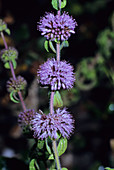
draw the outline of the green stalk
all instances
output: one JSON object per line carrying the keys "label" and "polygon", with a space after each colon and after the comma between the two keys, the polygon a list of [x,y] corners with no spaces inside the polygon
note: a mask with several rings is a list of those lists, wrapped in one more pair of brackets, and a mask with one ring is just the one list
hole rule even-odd
{"label": "green stalk", "polygon": [[57,170],[61,170],[61,167],[59,157],[58,155],[56,141],[54,140],[52,141],[54,154],[55,157]]}

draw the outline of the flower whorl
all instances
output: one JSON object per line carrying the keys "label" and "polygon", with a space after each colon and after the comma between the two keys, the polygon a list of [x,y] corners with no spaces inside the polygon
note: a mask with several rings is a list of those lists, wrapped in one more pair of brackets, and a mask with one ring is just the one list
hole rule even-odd
{"label": "flower whorl", "polygon": [[68,89],[72,88],[74,83],[75,79],[73,71],[73,67],[68,63],[65,61],[56,61],[53,57],[52,59],[48,59],[45,63],[40,66],[40,68],[37,73],[38,77],[40,77],[40,80],[39,80],[42,85],[46,85],[51,86],[51,90],[60,90],[60,88],[67,89]]}
{"label": "flower whorl", "polygon": [[72,134],[74,127],[74,119],[73,119],[71,114],[69,114],[66,110],[66,108],[62,109],[58,108],[55,113],[51,114],[50,113],[47,115],[44,114],[42,115],[38,113],[36,113],[35,117],[31,120],[32,128],[32,129],[34,132],[34,137],[42,140],[48,137],[48,136],[52,138],[53,139],[57,139],[58,137],[58,133],[60,133],[65,139],[65,137],[70,138],[68,137]]}
{"label": "flower whorl", "polygon": [[44,17],[41,18],[39,23],[38,24],[37,28],[40,32],[41,30],[41,35],[45,35],[43,36],[47,38],[47,39],[52,41],[56,40],[60,41],[59,40],[63,41],[68,40],[68,39],[71,35],[71,33],[75,33],[75,31],[74,30],[77,25],[77,22],[72,17],[68,15],[69,14],[65,12],[60,16],[56,15],[56,16],[52,13],[46,13]]}

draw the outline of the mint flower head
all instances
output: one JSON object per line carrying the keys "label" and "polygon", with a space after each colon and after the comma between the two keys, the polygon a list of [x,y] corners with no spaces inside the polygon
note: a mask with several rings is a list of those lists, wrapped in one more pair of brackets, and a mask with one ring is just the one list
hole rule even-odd
{"label": "mint flower head", "polygon": [[18,122],[19,124],[22,128],[23,129],[30,126],[31,125],[31,121],[34,117],[36,113],[34,110],[35,109],[30,109],[26,110],[22,112],[19,113],[18,118]]}
{"label": "mint flower head", "polygon": [[65,137],[69,138],[73,131],[74,127],[74,119],[73,119],[71,114],[69,114],[66,110],[66,108],[62,109],[58,108],[54,114],[50,114],[50,113],[47,115],[44,114],[42,115],[38,113],[36,113],[35,117],[31,120],[32,128],[32,129],[34,133],[34,137],[42,140],[48,137],[53,138],[51,139],[56,139],[58,138],[58,134],[61,134],[65,139]]}
{"label": "mint flower head", "polygon": [[13,47],[8,47],[8,49],[5,49],[1,50],[0,54],[2,62],[3,61],[4,62],[11,61],[18,58],[18,51]]}
{"label": "mint flower head", "polygon": [[17,92],[23,90],[24,90],[27,85],[27,81],[21,76],[18,76],[16,80],[12,79],[14,78],[9,78],[11,79],[7,81],[7,86],[6,84],[8,92],[16,91]]}
{"label": "mint flower head", "polygon": [[77,25],[77,23],[71,16],[70,17],[68,13],[64,12],[61,16],[56,15],[56,16],[52,13],[46,13],[44,17],[41,18],[39,23],[38,24],[37,28],[40,32],[41,30],[41,35],[44,35],[48,40],[52,40],[52,41],[56,40],[60,41],[61,39],[61,41],[68,40],[68,39],[71,35],[71,33],[75,33],[75,31],[74,30]]}
{"label": "mint flower head", "polygon": [[46,85],[51,87],[51,90],[60,90],[61,88],[65,89],[69,89],[72,88],[75,81],[75,77],[73,72],[73,68],[70,64],[65,61],[56,61],[53,57],[52,59],[48,59],[44,64],[40,65],[40,69],[39,67],[37,74],[39,78],[40,76],[40,81],[39,79],[40,84],[44,86]]}

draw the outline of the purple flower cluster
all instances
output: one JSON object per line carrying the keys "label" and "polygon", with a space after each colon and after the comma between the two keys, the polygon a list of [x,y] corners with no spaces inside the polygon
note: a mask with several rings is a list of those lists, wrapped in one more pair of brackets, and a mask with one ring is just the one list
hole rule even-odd
{"label": "purple flower cluster", "polygon": [[44,17],[42,17],[38,23],[37,29],[40,31],[41,31],[41,35],[45,35],[43,36],[47,38],[47,39],[52,41],[56,40],[60,41],[58,40],[65,41],[63,40],[68,40],[68,39],[71,35],[71,33],[75,33],[75,31],[74,30],[77,25],[77,22],[72,17],[68,15],[69,14],[65,12],[60,16],[56,15],[56,16],[52,13],[46,13]]}
{"label": "purple flower cluster", "polygon": [[24,127],[29,126],[31,125],[31,121],[34,117],[36,113],[35,112],[33,109],[29,109],[23,112],[19,112],[21,113],[18,115],[18,121],[21,127],[24,129]]}
{"label": "purple flower cluster", "polygon": [[45,114],[41,115],[42,114],[36,113],[36,115],[34,117],[31,121],[32,127],[33,132],[34,130],[34,137],[42,140],[48,137],[53,138],[51,139],[56,139],[58,138],[58,134],[61,134],[65,139],[65,137],[69,138],[69,137],[73,131],[74,127],[74,119],[73,119],[71,114],[69,114],[66,110],[66,108],[62,109],[58,108],[55,113],[46,115]]}
{"label": "purple flower cluster", "polygon": [[11,61],[15,59],[17,59],[18,55],[18,51],[13,47],[8,47],[8,49],[5,49],[1,50],[0,54],[2,62],[3,61],[4,62]]}
{"label": "purple flower cluster", "polygon": [[47,85],[51,87],[51,90],[60,90],[60,88],[67,89],[68,89],[72,88],[75,80],[75,77],[73,72],[73,68],[70,64],[65,61],[56,61],[53,57],[52,59],[48,59],[45,63],[40,66],[40,70],[39,68],[37,74],[40,78],[40,80],[39,80],[42,85]]}
{"label": "purple flower cluster", "polygon": [[[49,111],[54,113],[50,113],[47,115],[39,111],[38,113],[33,110],[30,109],[20,113],[19,116],[18,121],[22,128],[26,130],[26,127],[29,127],[30,132],[32,130],[34,138],[36,138],[40,140],[43,140],[49,137],[54,140],[58,139],[59,134],[60,135],[65,138],[69,138],[72,133],[74,129],[74,120],[71,114],[70,115],[66,109],[67,108],[58,108],[57,110],[53,108],[53,109]],[[52,58],[47,60],[44,64],[40,65],[40,67],[37,72],[38,80],[39,83],[43,86],[47,86],[51,89],[52,93],[53,95],[55,90],[56,91],[57,91],[61,89],[68,89],[72,88],[75,81],[75,76],[73,72],[73,68],[68,62],[55,60],[55,58]],[[40,33],[49,40],[52,41],[63,41],[68,40],[72,32],[74,35],[75,31],[74,30],[77,25],[77,22],[70,16],[65,12],[64,11],[62,15],[57,14],[56,16],[52,13],[46,13],[44,17],[41,18],[39,24],[38,22],[37,29],[42,32]],[[26,84],[26,82],[24,82],[23,78],[19,77],[15,81],[12,77],[9,82],[8,80],[7,87],[9,91],[20,89],[22,89]],[[51,96],[50,108],[54,107],[53,104],[53,100]],[[57,55],[58,55],[59,51],[58,49],[57,51]]]}
{"label": "purple flower cluster", "polygon": [[11,77],[9,81],[7,81],[7,86],[6,84],[8,92],[17,91],[24,90],[27,85],[27,81],[21,76],[18,76],[16,80],[15,80],[12,78]]}

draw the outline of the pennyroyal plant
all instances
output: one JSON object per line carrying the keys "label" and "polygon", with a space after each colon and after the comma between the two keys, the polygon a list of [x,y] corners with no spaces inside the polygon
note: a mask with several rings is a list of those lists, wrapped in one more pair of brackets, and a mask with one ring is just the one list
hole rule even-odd
{"label": "pennyroyal plant", "polygon": [[[40,20],[38,23],[37,28],[46,39],[44,45],[46,50],[48,51],[49,46],[56,55],[56,57],[51,58],[42,64],[40,66],[37,71],[38,82],[41,87],[48,87],[50,96],[49,110],[48,114],[42,113],[44,112],[40,110],[36,112],[30,108],[26,108],[24,101],[24,97],[22,92],[25,90],[27,83],[25,79],[20,75],[16,77],[14,70],[15,70],[17,65],[16,60],[18,56],[17,50],[13,47],[8,47],[4,36],[3,31],[9,34],[11,33],[7,27],[6,23],[0,20],[0,28],[1,36],[4,42],[5,48],[1,52],[1,59],[4,63],[4,67],[7,69],[11,69],[12,77],[7,82],[7,89],[10,94],[11,100],[16,103],[21,102],[23,111],[19,113],[18,118],[19,125],[21,126],[24,133],[30,133],[31,137],[35,139],[35,143],[32,149],[32,156],[30,156],[30,163],[29,168],[30,170],[35,169],[44,169],[40,163],[40,158],[39,153],[45,157],[44,165],[45,169],[53,170],[57,169],[58,170],[67,170],[67,168],[61,168],[59,157],[64,153],[67,148],[67,141],[74,130],[74,120],[71,114],[68,112],[66,107],[63,107],[63,102],[60,93],[60,89],[68,90],[72,88],[74,84],[75,80],[75,76],[73,72],[73,67],[65,60],[61,61],[60,58],[61,57],[60,53],[63,47],[68,47],[69,43],[68,44],[68,39],[71,35],[75,33],[75,28],[77,25],[77,23],[73,17],[69,16],[68,12],[62,12],[62,8],[66,7],[66,0],[60,1],[62,0],[52,0],[52,4],[53,8],[57,10],[57,14],[55,15],[52,13],[46,12],[44,16]],[[56,45],[56,49],[55,47],[54,43]],[[44,153],[45,148],[46,152]]]}

